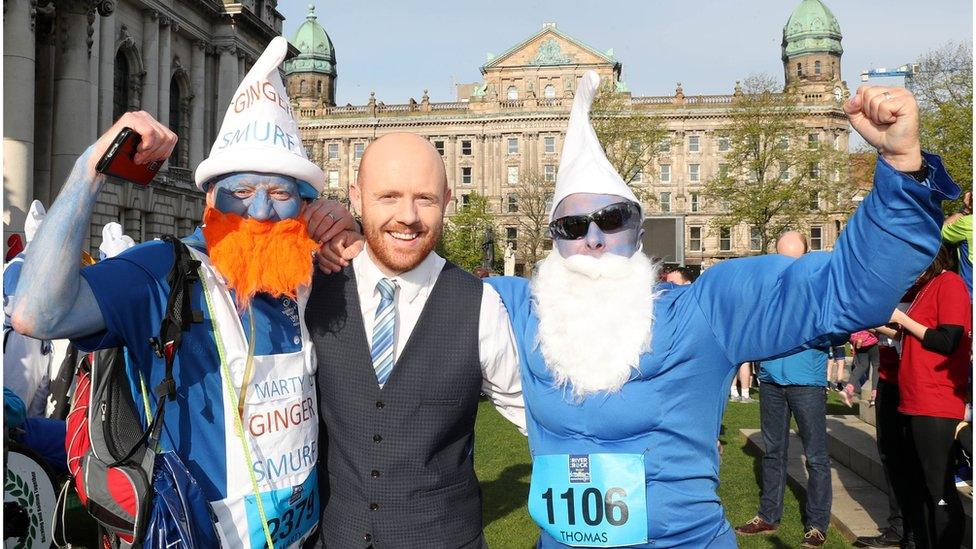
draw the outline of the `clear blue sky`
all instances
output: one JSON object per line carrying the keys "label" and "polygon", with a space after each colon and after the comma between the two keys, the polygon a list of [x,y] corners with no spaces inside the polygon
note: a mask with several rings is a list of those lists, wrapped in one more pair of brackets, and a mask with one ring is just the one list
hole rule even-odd
{"label": "clear blue sky", "polygon": [[[635,95],[664,95],[673,93],[676,81],[682,81],[686,95],[732,93],[734,82],[752,73],[768,73],[782,80],[780,51],[783,26],[799,0],[633,0],[629,1],[539,0],[494,0],[490,2],[441,1],[411,2],[388,0],[357,1],[313,0],[319,21],[330,35],[336,50],[338,75],[337,104],[364,104],[374,89],[378,100],[388,103],[406,103],[411,96],[419,101],[425,87],[433,101],[454,101],[455,91],[452,82],[480,82],[479,68],[488,52],[499,54],[535,33],[545,21],[557,22],[559,29],[599,50],[613,49],[623,65],[623,79]],[[950,40],[972,41],[973,0],[824,0],[839,20],[843,37],[842,73],[852,91],[860,84],[860,71],[872,67],[897,67]],[[284,33],[289,39],[305,18],[308,0],[281,0],[278,9],[285,16]],[[900,80],[886,79],[877,83],[901,85]]]}

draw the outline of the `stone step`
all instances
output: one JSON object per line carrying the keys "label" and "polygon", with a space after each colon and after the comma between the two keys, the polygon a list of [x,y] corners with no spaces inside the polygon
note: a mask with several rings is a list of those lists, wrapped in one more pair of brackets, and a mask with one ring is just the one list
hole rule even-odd
{"label": "stone step", "polygon": [[[832,460],[831,469],[832,500],[831,509],[831,524],[847,541],[854,541],[855,537],[878,535],[880,525],[885,524],[887,517],[887,498],[886,494],[841,464]],[[805,493],[807,481],[807,474],[802,449],[802,442],[795,433],[791,433],[788,457],[788,481],[791,486]],[[760,430],[756,429],[741,429],[740,433],[746,442],[747,450],[760,456],[765,452]]]}

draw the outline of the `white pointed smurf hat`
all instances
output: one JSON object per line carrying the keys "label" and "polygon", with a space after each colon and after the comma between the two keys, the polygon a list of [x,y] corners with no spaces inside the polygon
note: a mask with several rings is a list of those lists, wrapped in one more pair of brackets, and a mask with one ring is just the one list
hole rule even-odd
{"label": "white pointed smurf hat", "polygon": [[35,200],[31,203],[24,225],[25,240],[28,245],[32,241],[36,233],[43,221],[46,215],[46,211],[42,203],[38,200]]}
{"label": "white pointed smurf hat", "polygon": [[99,247],[103,259],[112,258],[135,245],[134,240],[129,236],[124,234],[121,225],[116,222],[110,222],[103,227],[102,236],[102,242]]}
{"label": "white pointed smurf hat", "polygon": [[304,198],[315,198],[324,186],[324,172],[309,160],[300,138],[297,122],[279,72],[279,66],[287,55],[288,41],[280,36],[273,39],[242,81],[226,111],[220,131],[207,159],[201,162],[195,172],[196,185],[203,191],[206,183],[216,177],[232,173],[250,171],[291,176],[306,184],[299,183]]}
{"label": "white pointed smurf hat", "polygon": [[600,79],[595,71],[589,70],[583,75],[577,89],[562,150],[550,215],[550,221],[556,208],[563,199],[572,194],[581,193],[606,194],[618,196],[636,203],[641,204],[632,191],[608,160],[589,119],[591,106],[599,88]]}

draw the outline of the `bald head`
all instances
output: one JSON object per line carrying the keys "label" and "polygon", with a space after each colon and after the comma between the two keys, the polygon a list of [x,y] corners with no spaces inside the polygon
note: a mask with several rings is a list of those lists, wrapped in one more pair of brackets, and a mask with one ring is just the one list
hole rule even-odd
{"label": "bald head", "polygon": [[801,233],[797,231],[789,231],[782,234],[777,241],[776,246],[776,253],[795,258],[797,258],[805,254],[808,249],[806,237]]}
{"label": "bald head", "polygon": [[446,191],[447,185],[446,172],[442,157],[428,140],[418,135],[409,133],[392,133],[380,137],[369,144],[361,158],[357,183],[361,190],[366,191],[363,187],[378,178],[395,178],[401,181],[419,182],[432,180],[438,182]]}

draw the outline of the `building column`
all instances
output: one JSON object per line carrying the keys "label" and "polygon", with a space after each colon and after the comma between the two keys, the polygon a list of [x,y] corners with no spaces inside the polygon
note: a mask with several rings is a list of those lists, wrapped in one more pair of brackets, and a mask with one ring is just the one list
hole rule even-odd
{"label": "building column", "polygon": [[106,131],[113,123],[114,85],[114,75],[116,36],[116,17],[114,11],[100,19],[99,28],[98,96],[98,116],[97,133],[100,134]]}
{"label": "building column", "polygon": [[100,27],[101,23],[96,11],[93,7],[88,13],[88,67],[90,91],[89,96],[92,102],[89,107],[89,114],[90,120],[88,125],[90,143],[98,139],[98,125],[99,115],[98,108],[100,65]]}
{"label": "building column", "polygon": [[54,128],[71,129],[53,132],[51,189],[50,199],[55,197],[70,173],[75,162],[92,141],[91,90],[87,37],[89,1],[61,2],[57,8],[60,30],[56,40],[58,44],[54,86]]}
{"label": "building column", "polygon": [[239,49],[237,53],[238,61],[237,82],[240,83],[243,79],[246,73],[246,65],[245,61],[246,59],[246,55],[243,50]]}
{"label": "building column", "polygon": [[52,145],[54,117],[54,87],[55,32],[53,21],[48,20],[42,25],[39,20],[35,36],[36,42],[35,82],[34,97],[34,124],[33,191],[34,198],[41,200],[46,204],[50,204]]}
{"label": "building column", "polygon": [[216,107],[218,115],[217,122],[218,129],[222,124],[224,117],[240,81],[238,77],[238,61],[236,53],[236,47],[232,45],[226,45],[218,48],[219,56],[218,83],[218,99]]}
{"label": "building column", "polygon": [[191,70],[191,84],[193,97],[191,106],[190,123],[190,160],[189,167],[194,170],[205,157],[206,145],[204,137],[205,97],[205,52],[207,45],[205,41],[199,40],[192,45]]}
{"label": "building column", "polygon": [[26,213],[33,198],[34,116],[35,44],[33,2],[26,0],[8,0],[4,5],[3,30],[3,72],[6,83],[22,82],[22,84],[5,86],[3,97],[4,120],[3,125],[3,171],[4,233],[22,232]]}
{"label": "building column", "polygon": [[143,12],[143,31],[142,52],[145,73],[141,103],[141,108],[158,119],[159,113],[159,95],[159,13],[150,9]]}
{"label": "building column", "polygon": [[158,64],[158,114],[157,119],[162,125],[169,127],[171,65],[172,61],[171,46],[171,21],[168,17],[160,16],[158,34],[159,51]]}

